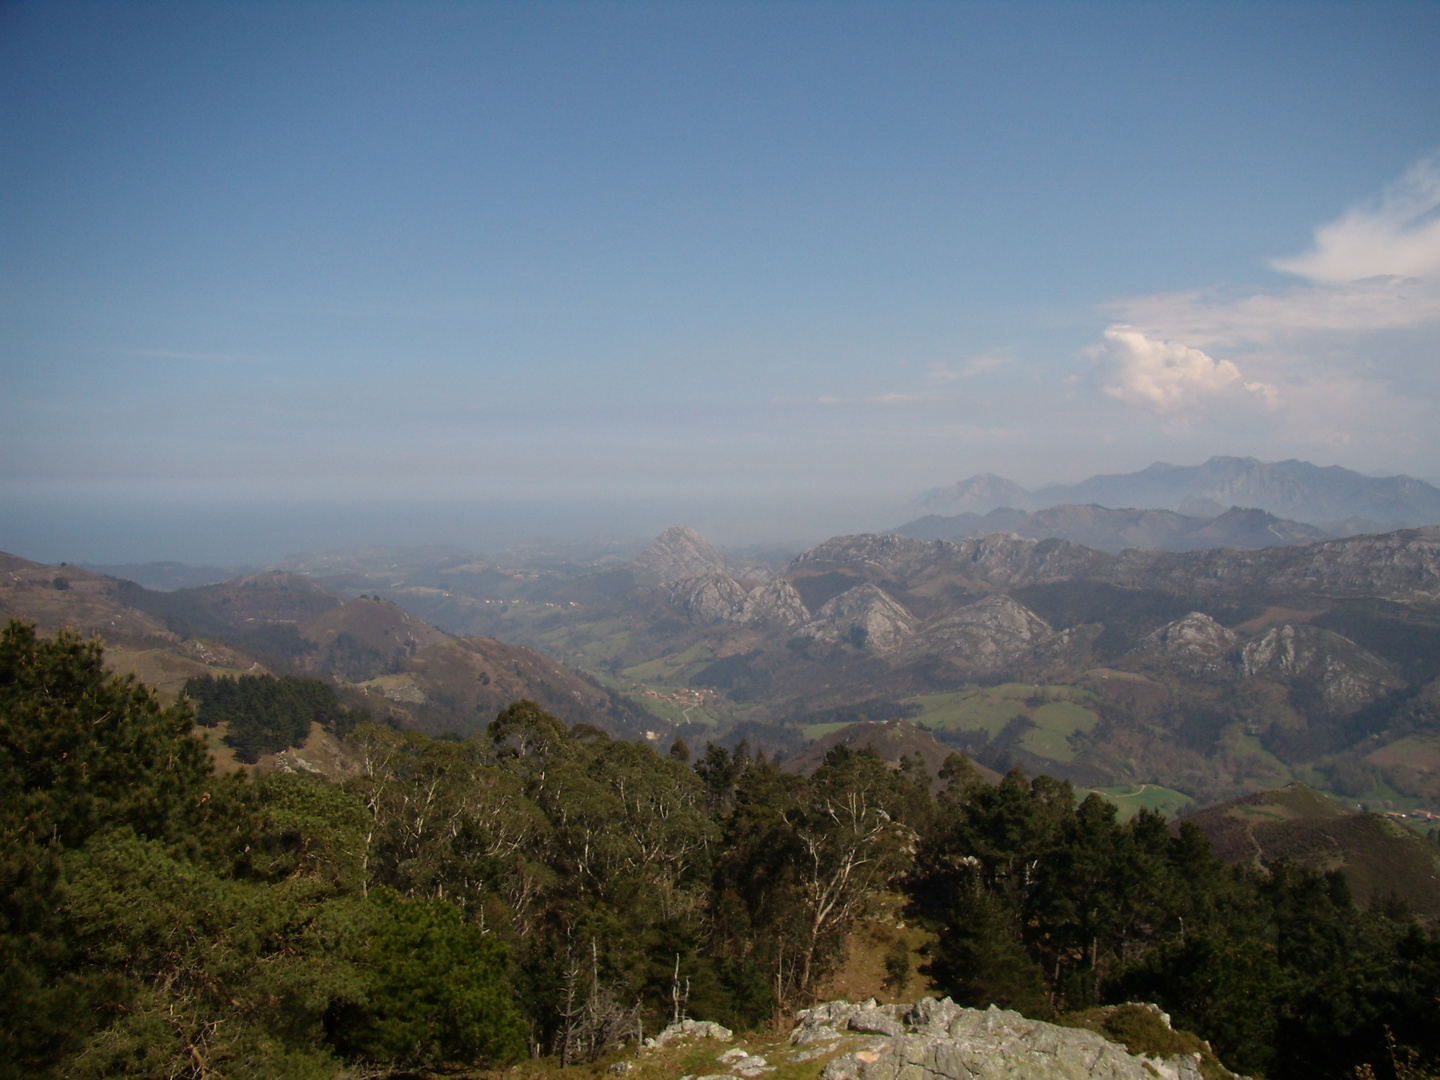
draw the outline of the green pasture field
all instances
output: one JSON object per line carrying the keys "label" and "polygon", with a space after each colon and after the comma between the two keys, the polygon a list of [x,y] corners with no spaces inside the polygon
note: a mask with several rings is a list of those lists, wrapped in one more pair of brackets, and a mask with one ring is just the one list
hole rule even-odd
{"label": "green pasture field", "polygon": [[624,676],[631,681],[676,686],[683,686],[688,682],[688,678],[714,660],[714,650],[706,643],[697,643],[681,653],[664,656],[625,669]]}
{"label": "green pasture field", "polygon": [[1185,809],[1194,805],[1194,800],[1181,792],[1156,785],[1142,784],[1095,789],[1096,793],[1115,803],[1119,810],[1119,820],[1126,821],[1138,814],[1141,809],[1149,809],[1161,812],[1168,818],[1173,818]]}
{"label": "green pasture field", "polygon": [[1074,750],[1069,741],[1071,735],[1092,730],[1100,719],[1090,706],[1096,700],[1088,691],[1073,686],[1007,683],[989,687],[980,687],[946,694],[918,696],[906,699],[905,703],[920,706],[920,714],[912,719],[933,729],[950,730],[985,730],[990,738],[995,738],[1016,715],[1024,715],[1036,726],[1027,733],[1022,745],[1026,750],[1052,761],[1068,762],[1074,759]]}

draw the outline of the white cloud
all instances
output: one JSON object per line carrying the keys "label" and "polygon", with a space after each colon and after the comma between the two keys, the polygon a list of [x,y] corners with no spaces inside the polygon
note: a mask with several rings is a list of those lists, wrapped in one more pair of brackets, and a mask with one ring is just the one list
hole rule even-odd
{"label": "white cloud", "polygon": [[1279,346],[1303,335],[1376,332],[1411,328],[1440,322],[1440,282],[1393,278],[1368,279],[1345,286],[1307,286],[1274,292],[1235,296],[1233,290],[1196,289],[1132,298],[1106,306],[1107,313],[1156,336],[1185,340],[1197,347]]}
{"label": "white cloud", "polygon": [[876,403],[885,404],[906,404],[918,402],[924,400],[923,395],[889,392],[878,396],[873,399]]}
{"label": "white cloud", "polygon": [[1273,404],[1277,396],[1276,388],[1268,384],[1246,381],[1235,363],[1227,359],[1216,360],[1201,350],[1173,341],[1153,339],[1131,326],[1117,325],[1104,330],[1104,343],[1091,351],[1093,356],[1111,366],[1114,382],[1104,387],[1105,393],[1118,400],[1151,407],[1160,412],[1172,412],[1225,396],[1250,394],[1267,404]]}
{"label": "white cloud", "polygon": [[1440,154],[1419,161],[1377,199],[1352,207],[1340,218],[1315,230],[1315,246],[1305,254],[1271,261],[1275,268],[1315,282],[1335,285],[1384,276],[1434,279],[1440,272]]}
{"label": "white cloud", "polygon": [[1292,445],[1350,446],[1355,453],[1381,455],[1434,453],[1435,378],[1431,368],[1440,346],[1440,154],[1422,160],[1374,199],[1353,207],[1315,230],[1313,248],[1296,256],[1274,260],[1271,266],[1302,279],[1287,287],[1264,289],[1213,286],[1125,299],[1104,307],[1112,323],[1088,354],[1103,363],[1103,392],[1114,399],[1161,415],[1167,428],[1187,432],[1202,413],[1210,424],[1237,425],[1250,437],[1271,437]]}
{"label": "white cloud", "polygon": [[1440,156],[1431,156],[1415,165],[1377,199],[1350,208],[1339,219],[1316,229],[1314,248],[1300,255],[1272,261],[1274,268],[1304,278],[1310,283],[1272,291],[1201,288],[1126,299],[1105,307],[1108,314],[1153,336],[1181,340],[1197,348],[1254,346],[1287,347],[1300,337],[1404,330],[1440,323]]}
{"label": "white cloud", "polygon": [[997,369],[1009,361],[1005,358],[991,355],[972,358],[959,366],[943,362],[931,362],[925,376],[926,382],[937,383],[947,383],[967,379]]}

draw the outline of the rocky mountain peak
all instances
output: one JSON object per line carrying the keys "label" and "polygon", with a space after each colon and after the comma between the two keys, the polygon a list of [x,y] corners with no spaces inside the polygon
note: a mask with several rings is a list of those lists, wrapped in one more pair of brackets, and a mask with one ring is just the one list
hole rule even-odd
{"label": "rocky mountain peak", "polygon": [[728,567],[728,561],[696,531],[688,526],[678,525],[667,529],[634,560],[637,583],[650,586],[664,585],[716,571],[725,571]]}
{"label": "rocky mountain peak", "polygon": [[922,494],[912,507],[918,515],[933,514],[984,513],[994,509],[1005,507],[1031,511],[1036,508],[1035,498],[1029,492],[1013,481],[993,474],[986,473],[976,475],[947,487],[932,489]]}
{"label": "rocky mountain peak", "polygon": [[1033,657],[1040,647],[1051,644],[1056,637],[1053,627],[1021,604],[1007,596],[992,596],[929,623],[915,639],[910,651],[918,655],[929,653],[943,655],[964,667],[976,670],[995,670]]}
{"label": "rocky mountain peak", "polygon": [[1225,666],[1227,657],[1240,645],[1240,637],[1203,612],[1193,611],[1179,619],[1171,622],[1140,639],[1135,651],[1142,655],[1163,659],[1195,674],[1220,672]]}
{"label": "rocky mountain peak", "polygon": [[1241,671],[1247,676],[1267,675],[1284,679],[1304,679],[1318,687],[1328,707],[1335,712],[1349,712],[1364,706],[1386,692],[1399,688],[1402,684],[1389,665],[1351,640],[1333,632],[1306,624],[1287,624],[1270,629],[1245,645],[1240,658]]}
{"label": "rocky mountain peak", "polygon": [[813,621],[803,632],[814,640],[836,644],[849,644],[875,652],[890,652],[902,645],[915,630],[916,620],[904,607],[873,583],[866,582],[849,589],[823,604]]}

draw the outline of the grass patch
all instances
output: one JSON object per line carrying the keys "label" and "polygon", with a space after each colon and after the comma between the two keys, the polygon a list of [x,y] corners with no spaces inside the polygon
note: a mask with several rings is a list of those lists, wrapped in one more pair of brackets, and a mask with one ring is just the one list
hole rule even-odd
{"label": "grass patch", "polygon": [[1130,786],[1093,789],[1099,794],[1117,805],[1120,821],[1127,821],[1144,809],[1156,810],[1171,819],[1194,804],[1194,800],[1184,793],[1157,785],[1143,784]]}
{"label": "grass patch", "polygon": [[1036,726],[1026,734],[1022,746],[1031,752],[1054,761],[1069,762],[1075,758],[1075,751],[1070,742],[1071,735],[1090,732],[1100,720],[1097,714],[1072,701],[1054,701],[1028,710],[1027,714]]}
{"label": "grass patch", "polygon": [[695,674],[715,658],[713,649],[705,643],[697,643],[680,653],[664,656],[625,669],[624,676],[635,682],[671,685],[686,685],[690,676]]}
{"label": "grass patch", "polygon": [[978,687],[948,694],[922,695],[905,699],[903,703],[920,707],[914,720],[932,729],[960,731],[983,731],[992,739],[998,736],[1008,723],[1018,715],[1026,717],[1032,725],[1022,744],[1025,750],[1050,761],[1071,762],[1076,755],[1070,739],[1075,735],[1092,731],[1100,719],[1092,707],[1096,698],[1088,690],[1068,685],[1041,685],[1022,683],[1008,683],[990,687]]}
{"label": "grass patch", "polygon": [[1206,1080],[1233,1080],[1235,1075],[1225,1068],[1203,1040],[1190,1032],[1177,1032],[1170,1027],[1157,1007],[1137,1004],[1124,1004],[1065,1014],[1057,1019],[1061,1026],[1091,1030],[1111,1041],[1124,1046],[1130,1053],[1163,1059],[1178,1056],[1200,1056],[1200,1069]]}

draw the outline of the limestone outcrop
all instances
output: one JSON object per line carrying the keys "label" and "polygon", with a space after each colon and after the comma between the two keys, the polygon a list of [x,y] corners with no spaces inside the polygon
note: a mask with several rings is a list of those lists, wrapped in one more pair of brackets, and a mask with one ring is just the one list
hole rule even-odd
{"label": "limestone outcrop", "polygon": [[1318,687],[1328,708],[1336,713],[1353,712],[1384,694],[1404,685],[1385,662],[1347,638],[1333,632],[1304,624],[1286,624],[1271,629],[1245,645],[1240,658],[1241,671],[1246,676],[1269,675],[1289,679],[1307,679]]}
{"label": "limestone outcrop", "polygon": [[1202,612],[1191,612],[1182,618],[1169,623],[1141,639],[1135,650],[1137,654],[1167,661],[1192,674],[1217,674],[1228,669],[1227,658],[1239,647],[1241,638]]}
{"label": "limestone outcrop", "polygon": [[808,620],[808,613],[801,598],[790,583],[783,579],[775,579],[749,588],[723,571],[716,570],[672,583],[665,587],[665,593],[670,601],[684,610],[692,622],[702,625],[725,624],[796,626]]}
{"label": "limestone outcrop", "polygon": [[1034,659],[1037,650],[1052,643],[1056,635],[1050,625],[1016,601],[1006,596],[993,596],[929,623],[910,644],[908,652],[916,656],[943,655],[976,670],[989,671]]}
{"label": "limestone outcrop", "polygon": [[821,1080],[1028,1080],[1080,1080],[1087,1077],[1108,1080],[1202,1080],[1196,1055],[1179,1055],[1163,1059],[1134,1054],[1094,1032],[1027,1019],[1015,1012],[991,1007],[984,1011],[960,1007],[950,1000],[926,998],[912,1006],[834,1001],[801,1012],[790,1040],[805,1057],[818,1056],[829,1048],[846,1050],[825,1065]]}
{"label": "limestone outcrop", "polygon": [[866,582],[842,593],[823,604],[812,621],[802,632],[813,640],[834,644],[848,644],[876,653],[891,652],[900,647],[915,631],[916,621],[906,609],[876,585]]}

